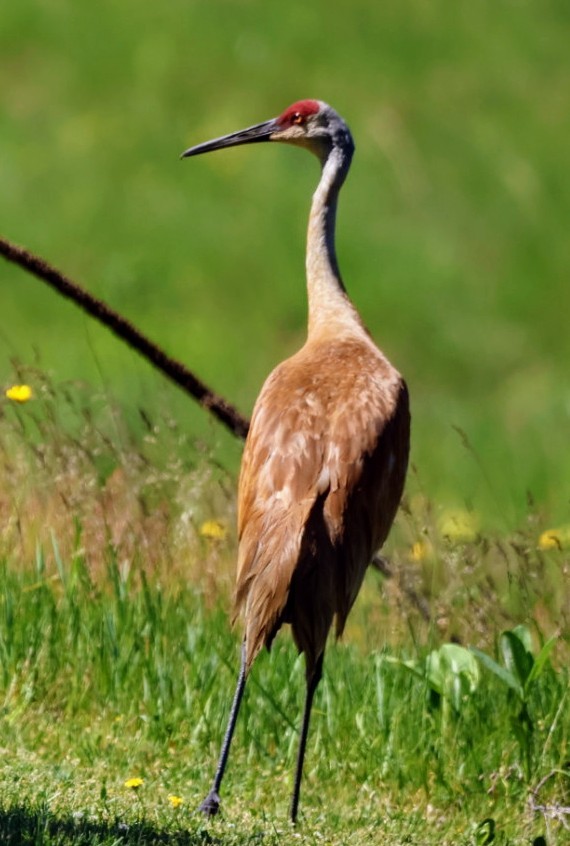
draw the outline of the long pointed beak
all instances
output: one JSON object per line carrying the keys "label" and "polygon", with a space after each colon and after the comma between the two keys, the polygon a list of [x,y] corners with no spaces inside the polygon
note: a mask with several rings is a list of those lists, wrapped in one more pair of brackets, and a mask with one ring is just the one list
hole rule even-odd
{"label": "long pointed beak", "polygon": [[181,156],[181,158],[193,156],[223,148],[272,140],[271,137],[278,128],[277,119],[272,119],[243,130],[205,142],[187,149]]}

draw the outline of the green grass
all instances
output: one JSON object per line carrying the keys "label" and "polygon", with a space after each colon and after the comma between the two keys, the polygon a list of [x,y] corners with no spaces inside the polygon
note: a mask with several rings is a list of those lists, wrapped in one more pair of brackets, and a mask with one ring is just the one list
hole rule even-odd
{"label": "green grass", "polygon": [[[249,682],[222,791],[223,816],[208,823],[195,812],[213,775],[237,673],[239,634],[228,623],[235,544],[232,529],[218,538],[207,537],[202,524],[212,518],[231,528],[234,508],[227,475],[204,453],[188,450],[185,463],[171,461],[182,434],[171,419],[148,421],[149,437],[140,444],[131,438],[118,411],[106,409],[106,430],[93,422],[98,399],[71,393],[43,378],[42,396],[18,408],[5,404],[0,419],[1,490],[0,577],[0,839],[9,844],[221,843],[369,843],[527,846],[558,843],[566,813],[570,739],[567,550],[539,550],[534,520],[513,536],[451,532],[417,496],[405,504],[387,552],[395,576],[370,572],[341,644],[329,644],[324,677],[317,694],[306,762],[300,825],[294,831],[286,821],[304,686],[303,664],[285,631],[256,663]],[[554,651],[538,656],[549,635],[554,638]],[[131,776],[144,779],[137,791],[124,786]],[[173,809],[168,796],[181,797],[182,805]],[[426,554],[413,551],[421,538]]]}
{"label": "green grass", "polygon": [[[266,842],[293,842],[286,820],[304,673],[290,643],[282,637],[271,655],[259,660],[250,683],[223,792],[224,818],[208,825],[194,813],[212,775],[233,684],[238,650],[223,613],[207,613],[189,585],[150,585],[135,572],[125,578],[111,562],[105,588],[96,587],[80,561],[48,579],[40,556],[36,570],[24,575],[6,570],[2,573],[2,726],[3,772],[0,782],[0,830],[22,832],[36,824],[47,828],[42,842],[114,842],[121,825],[134,828],[124,842],[139,842],[140,831],[187,831],[200,842],[206,830],[224,843],[246,843],[255,832]],[[546,828],[541,818],[528,812],[529,793],[543,775],[557,769],[548,801],[561,804],[568,786],[564,769],[568,754],[568,671],[548,667],[536,684],[528,705],[533,722],[531,765],[528,779],[512,728],[514,710],[506,690],[484,672],[477,687],[444,720],[441,704],[429,697],[427,678],[413,676],[389,660],[394,651],[383,649],[368,654],[348,645],[330,647],[325,676],[317,699],[304,787],[301,837],[308,842],[331,842],[371,842],[391,835],[396,843],[476,843],[474,828],[486,818],[494,819],[501,842],[528,843]],[[136,791],[123,787],[125,779],[139,775],[145,783]],[[167,796],[180,796],[185,804],[173,811]],[[412,654],[420,657],[426,649],[418,644]]]}
{"label": "green grass", "polygon": [[[308,201],[318,175],[317,164],[301,151],[280,147],[237,150],[184,163],[177,156],[187,145],[274,115],[293,99],[310,95],[328,100],[348,119],[358,144],[354,167],[341,198],[338,254],[349,289],[376,339],[409,379],[414,419],[413,460],[429,498],[447,505],[473,503],[493,528],[510,529],[525,518],[528,491],[554,522],[567,520],[570,459],[566,448],[569,346],[567,269],[570,261],[566,224],[570,211],[568,155],[570,73],[568,9],[564,2],[514,3],[504,0],[371,3],[367,2],[262,4],[214,0],[206,4],[121,2],[82,3],[25,1],[3,4],[0,14],[0,68],[5,81],[0,119],[0,232],[46,256],[127,315],[248,413],[270,367],[302,343],[305,320],[303,254]],[[11,355],[31,364],[36,357],[59,378],[84,379],[121,398],[131,413],[151,396],[207,441],[227,466],[236,468],[240,449],[112,338],[17,270],[1,265],[0,382],[9,379]],[[453,426],[466,432],[480,463],[466,454]]]}

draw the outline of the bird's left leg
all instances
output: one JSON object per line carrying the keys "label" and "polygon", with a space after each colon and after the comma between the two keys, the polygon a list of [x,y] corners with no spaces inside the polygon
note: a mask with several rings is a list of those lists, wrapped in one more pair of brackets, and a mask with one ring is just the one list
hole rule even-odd
{"label": "bird's left leg", "polygon": [[300,794],[300,789],[305,752],[312,705],[314,694],[322,675],[324,652],[319,657],[311,673],[307,678],[307,686],[305,704],[298,753],[295,777],[294,788],[291,801],[290,814],[291,821],[295,823],[297,818]]}
{"label": "bird's left leg", "polygon": [[230,747],[245,686],[247,674],[247,661],[246,644],[244,639],[242,646],[240,670],[229,719],[213,784],[209,793],[198,809],[208,816],[212,816],[218,813],[220,801],[219,791],[228,759]]}

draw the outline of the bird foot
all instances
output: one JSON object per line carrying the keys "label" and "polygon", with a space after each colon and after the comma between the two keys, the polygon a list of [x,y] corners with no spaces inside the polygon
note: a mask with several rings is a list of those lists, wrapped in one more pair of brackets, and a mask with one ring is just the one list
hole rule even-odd
{"label": "bird foot", "polygon": [[216,790],[211,790],[208,795],[199,807],[199,810],[207,816],[214,816],[219,812],[220,798]]}

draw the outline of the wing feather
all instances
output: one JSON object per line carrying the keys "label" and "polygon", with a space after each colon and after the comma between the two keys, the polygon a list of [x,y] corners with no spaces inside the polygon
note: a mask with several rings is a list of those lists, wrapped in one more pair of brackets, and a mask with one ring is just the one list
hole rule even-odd
{"label": "wing feather", "polygon": [[[313,642],[326,637],[333,615],[337,614],[337,631],[341,631],[370,559],[387,535],[400,498],[407,459],[407,430],[409,418],[403,380],[372,343],[353,339],[317,345],[308,343],[299,353],[278,366],[268,378],[256,403],[242,461],[238,500],[238,525],[239,545],[235,609],[246,606],[248,657],[250,663],[264,643],[269,643],[283,620],[290,621],[299,647],[309,652],[319,647]],[[315,617],[315,607],[291,608],[292,601],[315,605],[315,598],[294,590],[295,573],[313,568],[321,622],[310,635],[306,621],[295,629],[296,618]]]}

